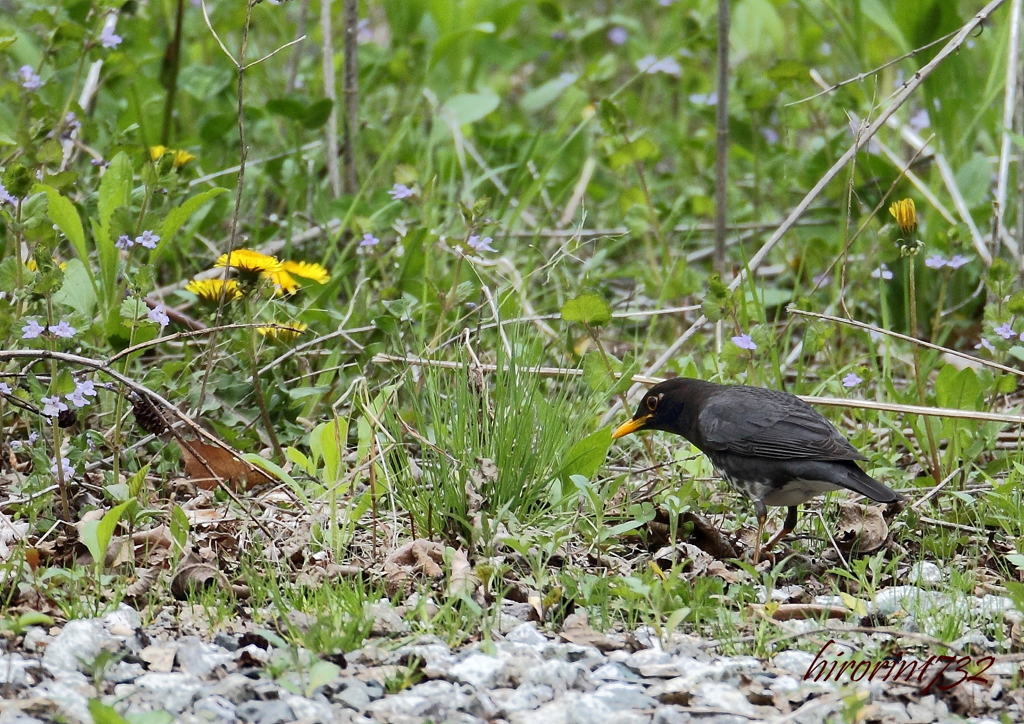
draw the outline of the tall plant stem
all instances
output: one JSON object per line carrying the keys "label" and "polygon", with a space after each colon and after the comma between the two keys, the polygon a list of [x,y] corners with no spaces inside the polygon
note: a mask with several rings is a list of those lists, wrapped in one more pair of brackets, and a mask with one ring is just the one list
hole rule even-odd
{"label": "tall plant stem", "polygon": [[[912,337],[919,337],[917,314],[916,289],[916,254],[911,254],[908,259],[909,265],[908,277],[909,285],[909,313]],[[935,436],[932,429],[932,421],[925,417],[924,424],[929,447],[929,455],[931,467],[931,474],[937,485],[943,479],[940,466]],[[920,349],[918,345],[913,345],[914,371],[919,403],[922,407],[926,406],[925,392],[921,370]]]}

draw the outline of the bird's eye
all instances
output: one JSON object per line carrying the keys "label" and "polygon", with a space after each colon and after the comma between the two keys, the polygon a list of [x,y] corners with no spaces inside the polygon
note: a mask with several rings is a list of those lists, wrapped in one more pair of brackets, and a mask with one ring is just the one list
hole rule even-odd
{"label": "bird's eye", "polygon": [[646,405],[650,412],[654,412],[656,411],[660,397],[652,397],[654,396],[646,398]]}

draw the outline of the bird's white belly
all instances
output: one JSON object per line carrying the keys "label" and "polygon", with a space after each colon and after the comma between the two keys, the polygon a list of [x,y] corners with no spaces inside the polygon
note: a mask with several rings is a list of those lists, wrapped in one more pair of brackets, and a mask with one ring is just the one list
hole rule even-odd
{"label": "bird's white belly", "polygon": [[782,488],[774,489],[766,493],[762,500],[767,506],[794,506],[807,502],[813,498],[829,492],[842,489],[842,486],[826,482],[805,480],[794,480],[785,484]]}

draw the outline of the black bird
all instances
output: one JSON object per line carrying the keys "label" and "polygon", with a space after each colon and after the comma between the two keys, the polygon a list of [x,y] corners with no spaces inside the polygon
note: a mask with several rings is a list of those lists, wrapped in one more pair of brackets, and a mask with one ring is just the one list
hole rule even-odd
{"label": "black bird", "polygon": [[846,488],[883,504],[903,500],[903,496],[865,474],[855,461],[866,460],[829,421],[799,398],[786,392],[750,386],[722,385],[689,378],[675,378],[657,384],[647,392],[632,419],[619,426],[611,435],[615,439],[643,429],[658,430],[682,435],[707,456],[720,476],[734,489],[754,501],[758,522],[757,540],[753,561],[757,564],[768,506],[785,506],[789,510],[782,529],[768,544],[769,549],[797,526],[798,505],[827,492]]}

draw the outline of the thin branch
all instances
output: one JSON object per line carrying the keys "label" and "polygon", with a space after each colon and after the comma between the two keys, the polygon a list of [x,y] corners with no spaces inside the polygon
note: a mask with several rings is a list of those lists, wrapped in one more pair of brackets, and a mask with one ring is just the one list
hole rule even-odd
{"label": "thin branch", "polygon": [[846,85],[861,81],[883,70],[942,42],[955,35],[955,30],[923,46],[891,60],[882,65],[853,77],[834,84],[811,96],[787,104],[783,107],[790,107],[805,103],[833,92]]}
{"label": "thin branch", "polygon": [[991,245],[993,255],[998,255],[1003,231],[1006,208],[1010,156],[1013,148],[1012,140],[1010,135],[1013,123],[1017,99],[1017,72],[1020,55],[1020,37],[1022,0],[1012,0],[1010,12],[1010,22],[1005,84],[1003,114],[1003,126],[996,188],[995,221]]}
{"label": "thin branch", "polygon": [[355,195],[358,185],[358,178],[355,151],[357,145],[358,133],[358,42],[357,34],[358,26],[358,0],[342,0],[344,31],[343,56],[344,61],[343,76],[343,90],[346,115],[344,156],[345,176],[345,193]]}
{"label": "thin branch", "polygon": [[268,54],[251,63],[245,64],[244,69],[249,69],[267,60],[282,51],[305,40],[306,36],[302,35],[272,51]]}
{"label": "thin branch", "polygon": [[334,66],[332,11],[333,0],[321,0],[321,10],[320,17],[322,41],[321,51],[323,72],[324,96],[331,100],[331,109],[325,128],[327,148],[326,164],[332,197],[336,199],[341,196],[341,181],[338,163],[339,150],[338,141],[338,123],[336,85]]}
{"label": "thin branch", "polygon": [[718,24],[716,130],[715,189],[715,230],[714,267],[721,277],[725,277],[726,251],[726,228],[727,218],[729,123],[728,113],[730,0],[718,0]]}
{"label": "thin branch", "polygon": [[985,360],[951,348],[944,347],[909,336],[862,322],[803,310],[791,307],[787,310],[792,314],[820,319],[855,327],[905,341],[915,345],[961,358],[973,364],[990,367],[1020,377],[1024,377],[1024,371],[999,364],[993,361]]}

